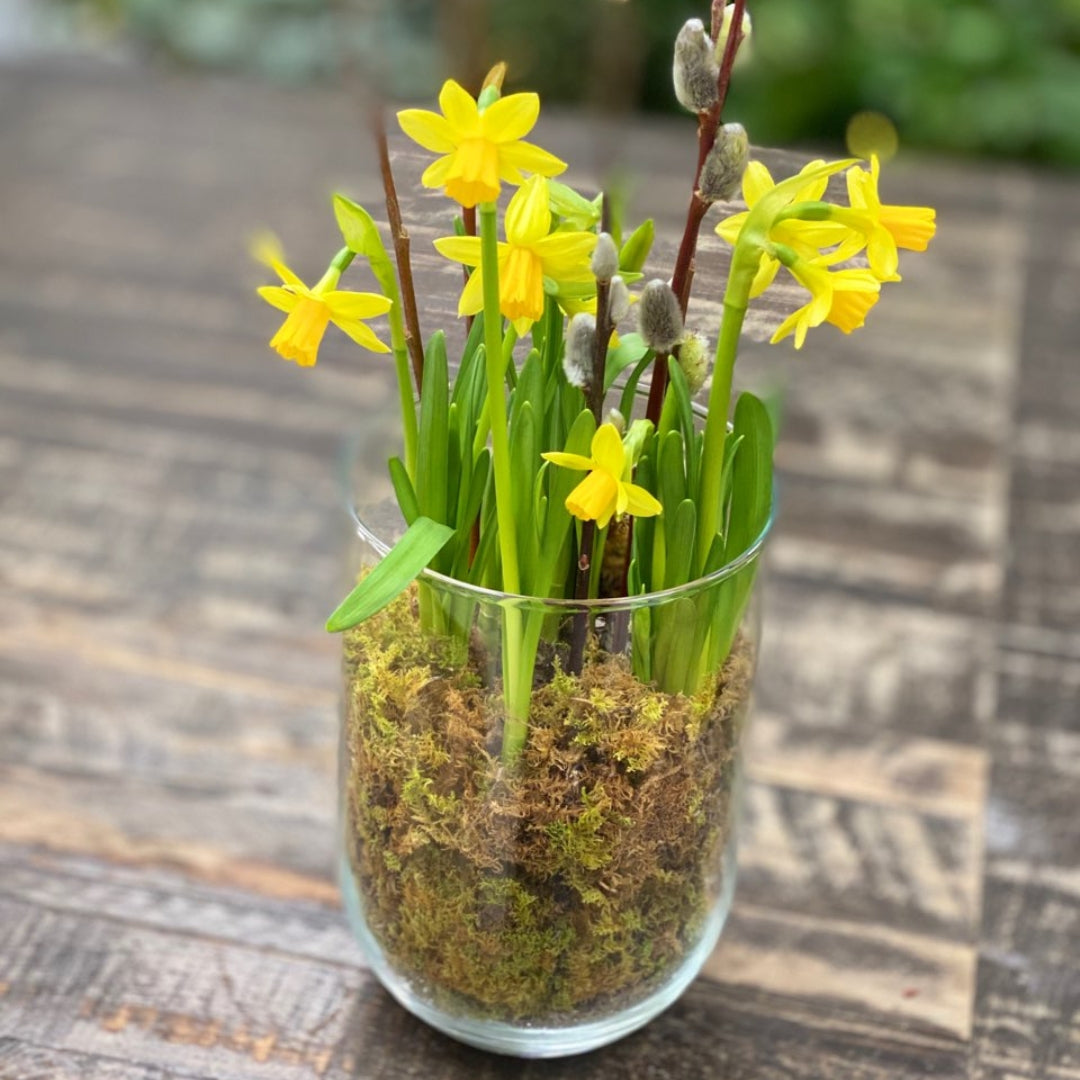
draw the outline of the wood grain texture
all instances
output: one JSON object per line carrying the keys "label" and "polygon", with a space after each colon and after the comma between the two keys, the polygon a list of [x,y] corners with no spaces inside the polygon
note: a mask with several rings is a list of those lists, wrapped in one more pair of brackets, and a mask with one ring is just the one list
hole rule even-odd
{"label": "wood grain texture", "polygon": [[[334,884],[337,644],[320,629],[347,576],[340,450],[351,439],[363,496],[384,495],[386,450],[396,437],[391,368],[328,335],[317,372],[300,372],[265,349],[277,317],[254,300],[248,238],[272,221],[301,275],[315,276],[337,237],[318,201],[336,185],[377,207],[377,180],[346,95],[72,64],[0,68],[0,808],[0,1076],[5,1080],[235,1080],[248,1077],[809,1078],[1078,1077],[1080,925],[1075,783],[1080,779],[1080,471],[1077,288],[1080,204],[1069,180],[935,163],[887,174],[888,192],[940,207],[941,234],[856,336],[813,334],[801,356],[762,344],[797,291],[784,285],[751,313],[741,384],[784,388],[787,417],[780,449],[781,515],[772,549],[737,903],[721,944],[688,994],[643,1032],[580,1061],[520,1064],[470,1051],[423,1027],[377,988],[339,912]],[[654,274],[669,273],[684,201],[693,122],[640,120],[599,133],[572,113],[545,117],[539,139],[575,163],[574,181],[594,186],[612,150],[641,176],[634,208],[659,219]],[[408,197],[424,329],[453,322],[459,274],[436,258],[428,242],[452,227],[436,195]],[[692,304],[691,323],[712,330],[719,296],[705,288]],[[395,141],[400,187],[408,192],[424,161]],[[721,243],[705,234],[698,285],[726,259]],[[801,159],[766,154],[780,173]]]}

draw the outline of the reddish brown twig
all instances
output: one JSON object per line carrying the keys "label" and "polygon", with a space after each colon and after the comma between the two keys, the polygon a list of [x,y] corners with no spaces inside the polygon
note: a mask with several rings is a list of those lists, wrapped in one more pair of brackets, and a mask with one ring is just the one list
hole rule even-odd
{"label": "reddish brown twig", "polygon": [[[476,211],[475,207],[462,207],[462,218],[465,235],[474,237],[477,235],[476,218]],[[468,315],[465,320],[466,334],[470,332],[472,327],[474,316]],[[463,275],[465,284],[467,284],[471,275],[470,269],[463,266]]]}
{"label": "reddish brown twig", "polygon": [[402,304],[406,342],[413,370],[417,393],[421,392],[423,379],[423,344],[419,323],[417,305],[410,258],[410,241],[408,232],[404,226],[392,171],[386,129],[381,105],[377,104],[372,109],[372,129],[377,149],[385,194],[387,214],[396,257]]}
{"label": "reddish brown twig", "polygon": [[[722,113],[730,87],[732,71],[738,49],[743,39],[742,29],[747,0],[735,0],[731,26],[718,74],[716,102],[711,108],[699,114],[698,135],[698,157],[686,222],[670,285],[679,299],[684,318],[687,312],[695,270],[695,259],[700,229],[710,205],[701,199],[698,191],[699,178],[707,157],[714,146],[721,122]],[[658,423],[664,395],[668,380],[668,356],[658,356],[654,364],[647,414],[654,423]],[[714,8],[713,31],[715,36],[718,31]]]}

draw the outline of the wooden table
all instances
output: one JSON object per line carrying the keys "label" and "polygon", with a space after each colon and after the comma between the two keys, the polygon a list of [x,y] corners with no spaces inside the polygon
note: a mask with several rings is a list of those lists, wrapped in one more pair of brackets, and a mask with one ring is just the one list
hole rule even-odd
{"label": "wooden table", "polygon": [[[347,531],[334,470],[342,439],[361,427],[389,446],[394,400],[389,366],[330,339],[315,373],[280,362],[264,346],[277,318],[254,299],[246,237],[273,223],[303,275],[317,275],[336,239],[325,196],[335,184],[378,206],[359,121],[346,97],[103,67],[0,68],[0,1074],[4,1080],[361,1077],[773,1078],[1080,1077],[1080,825],[1080,425],[1080,203],[1074,181],[988,164],[899,167],[887,179],[893,196],[940,207],[941,236],[855,337],[818,332],[802,355],[752,342],[739,365],[742,382],[788,381],[780,520],[773,546],[737,905],[721,945],[686,996],[639,1035],[577,1061],[524,1064],[470,1051],[429,1030],[395,1005],[367,971],[344,923],[333,884],[337,645],[320,626],[341,591]],[[595,138],[579,117],[554,117],[540,135],[593,183],[600,153],[625,139],[624,157],[647,172],[634,203],[661,220],[656,269],[669,268],[693,146],[692,123],[658,119]],[[452,309],[459,278],[427,253],[443,204],[429,195],[411,199],[428,331]],[[759,343],[775,316],[759,310],[750,331]],[[694,318],[709,327],[717,305],[701,301]],[[420,166],[411,156],[399,163],[404,187]],[[720,244],[709,241],[701,259],[720,264]]]}

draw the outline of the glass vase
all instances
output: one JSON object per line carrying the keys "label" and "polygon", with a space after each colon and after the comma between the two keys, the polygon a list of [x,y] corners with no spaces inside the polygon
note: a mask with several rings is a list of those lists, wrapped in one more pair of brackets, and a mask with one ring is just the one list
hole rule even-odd
{"label": "glass vase", "polygon": [[[583,1052],[627,1035],[671,1004],[693,979],[718,940],[731,904],[734,886],[740,759],[758,648],[759,622],[754,582],[768,526],[746,553],[706,578],[663,592],[605,601],[538,600],[493,592],[429,572],[382,612],[344,635],[343,718],[340,765],[341,883],[348,918],[378,978],[401,1004],[437,1029],[475,1047],[525,1057],[550,1057]],[[385,555],[400,528],[395,509],[387,506],[356,516],[352,571],[360,574]],[[509,720],[503,671],[531,664],[532,694]]]}

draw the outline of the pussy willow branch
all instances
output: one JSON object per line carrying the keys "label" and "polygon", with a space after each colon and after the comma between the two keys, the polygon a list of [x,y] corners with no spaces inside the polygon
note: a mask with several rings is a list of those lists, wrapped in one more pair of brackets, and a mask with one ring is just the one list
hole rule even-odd
{"label": "pussy willow branch", "polygon": [[421,392],[423,379],[423,343],[420,330],[416,298],[411,266],[409,233],[404,226],[392,171],[386,130],[382,107],[376,103],[371,112],[371,125],[377,149],[385,195],[387,214],[394,246],[402,301],[406,341],[413,370],[417,393]]}
{"label": "pussy willow branch", "polygon": [[[707,157],[715,143],[730,86],[734,62],[743,37],[742,29],[747,0],[735,0],[732,21],[718,75],[716,104],[699,114],[698,135],[698,157],[686,222],[671,282],[672,288],[678,299],[685,319],[694,278],[696,249],[701,226],[710,206],[698,194],[699,178]],[[658,423],[668,379],[668,356],[657,356],[654,364],[647,415],[654,423]]]}

